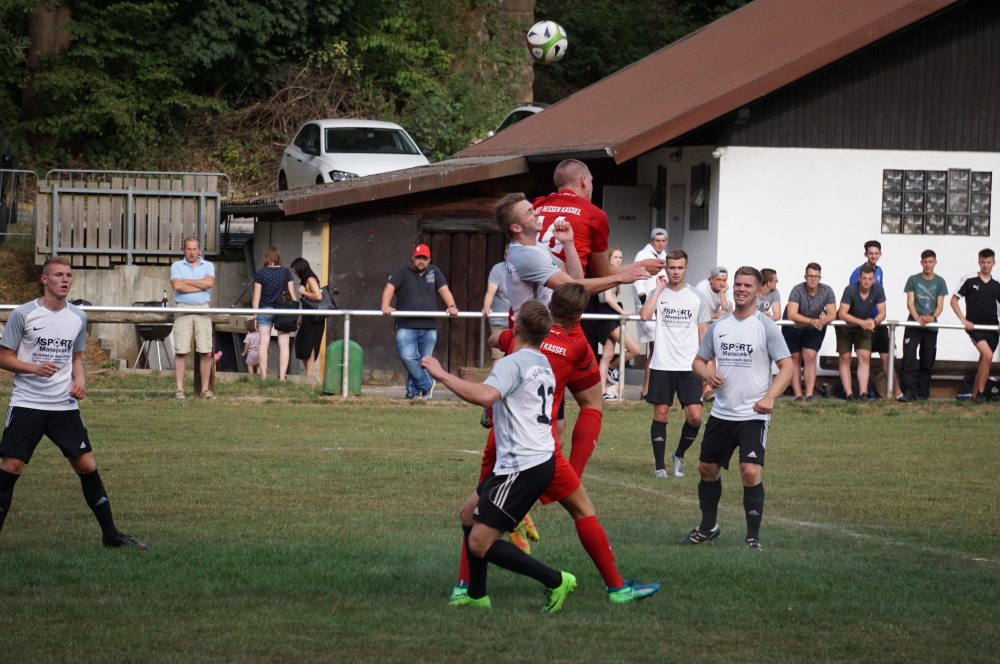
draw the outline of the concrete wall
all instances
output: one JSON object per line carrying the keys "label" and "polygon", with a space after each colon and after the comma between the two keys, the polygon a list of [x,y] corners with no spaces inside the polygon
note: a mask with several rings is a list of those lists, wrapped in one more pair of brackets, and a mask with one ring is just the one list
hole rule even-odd
{"label": "concrete wall", "polygon": [[[95,305],[116,306],[129,306],[135,302],[160,301],[166,291],[168,303],[173,306],[173,291],[170,285],[170,266],[119,266],[111,270],[74,270],[74,281],[70,297],[74,299],[83,299]],[[238,301],[246,286],[247,278],[245,265],[241,263],[217,263],[216,267],[216,285],[212,290],[211,306],[216,307],[232,307]],[[138,354],[141,343],[133,325],[119,324],[95,324],[90,325],[90,336],[103,340],[106,348],[115,350],[118,358],[127,359],[132,367]]]}
{"label": "concrete wall", "polygon": [[[883,256],[879,264],[884,269],[888,319],[905,320],[907,316],[904,286],[908,277],[920,271],[920,252],[928,248],[937,252],[939,272],[953,293],[962,277],[977,270],[977,252],[986,246],[999,250],[994,216],[991,237],[903,235],[881,233],[882,169],[946,170],[959,167],[1000,174],[1000,153],[976,153],[753,148],[729,147],[719,161],[720,184],[717,222],[712,222],[718,233],[717,262],[733,270],[743,264],[777,269],[783,306],[790,288],[802,281],[806,263],[817,262],[823,267],[823,282],[832,287],[839,299],[853,269],[864,262],[863,242],[874,239],[882,242]],[[937,356],[939,360],[974,360],[977,356],[963,331],[940,332]],[[941,323],[958,323],[947,298]],[[835,354],[834,334],[828,332],[822,354]],[[704,269],[692,259],[692,271]],[[896,347],[903,342],[899,332]]]}

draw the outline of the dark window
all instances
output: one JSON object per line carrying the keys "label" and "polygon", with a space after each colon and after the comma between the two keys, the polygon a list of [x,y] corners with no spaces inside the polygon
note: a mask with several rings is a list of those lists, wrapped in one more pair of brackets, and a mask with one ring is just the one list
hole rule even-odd
{"label": "dark window", "polygon": [[417,155],[418,150],[402,131],[389,129],[346,127],[326,129],[326,153],[369,153]]}
{"label": "dark window", "polygon": [[882,234],[908,234],[988,236],[990,232],[992,172],[976,172],[966,169],[952,169],[944,171],[884,170],[883,175]]}
{"label": "dark window", "polygon": [[300,131],[294,140],[294,145],[300,148],[304,148],[308,146],[318,146],[319,128],[316,124],[306,124]]}
{"label": "dark window", "polygon": [[501,124],[496,131],[499,132],[535,114],[529,111],[517,111],[510,114]]}
{"label": "dark window", "polygon": [[711,166],[707,164],[692,166],[691,175],[690,217],[689,230],[709,230],[709,213]]}

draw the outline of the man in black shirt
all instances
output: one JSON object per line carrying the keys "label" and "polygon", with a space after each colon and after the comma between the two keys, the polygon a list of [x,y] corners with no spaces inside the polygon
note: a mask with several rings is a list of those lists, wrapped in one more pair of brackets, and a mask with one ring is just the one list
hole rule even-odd
{"label": "man in black shirt", "polygon": [[[420,243],[414,250],[411,262],[399,266],[393,270],[383,291],[381,302],[382,313],[388,316],[397,310],[390,305],[395,293],[397,308],[403,311],[437,311],[437,295],[446,303],[448,313],[453,316],[458,314],[458,310],[443,273],[437,266],[430,264],[430,248]],[[421,358],[432,355],[437,340],[437,324],[435,318],[397,318],[395,323],[397,351],[408,375],[406,381],[406,398],[431,399],[435,382],[421,366]]]}
{"label": "man in black shirt", "polygon": [[[990,249],[983,249],[979,254],[979,274],[965,281],[959,290],[951,299],[951,306],[968,333],[980,354],[979,363],[972,393],[973,399],[978,403],[986,403],[985,391],[993,355],[1000,342],[1000,321],[998,317],[997,305],[1000,301],[1000,283],[991,278],[991,272],[995,264],[995,252]],[[998,326],[998,331],[974,330],[973,325],[983,325]],[[964,317],[959,306],[959,297],[964,297],[966,302],[966,313]]]}

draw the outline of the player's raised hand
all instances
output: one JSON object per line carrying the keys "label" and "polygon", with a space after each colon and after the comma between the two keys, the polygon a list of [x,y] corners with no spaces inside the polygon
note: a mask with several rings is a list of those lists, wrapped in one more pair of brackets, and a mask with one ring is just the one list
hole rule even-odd
{"label": "player's raised hand", "polygon": [[765,395],[765,396],[754,404],[753,411],[759,414],[769,414],[773,411],[774,403],[774,399]]}
{"label": "player's raised hand", "polygon": [[633,264],[635,266],[640,266],[647,272],[648,276],[652,276],[656,274],[665,267],[665,260],[654,258],[641,260]]}
{"label": "player's raised hand", "polygon": [[574,238],[572,226],[568,222],[563,219],[557,219],[552,224],[553,237],[564,245],[572,243]]}
{"label": "player's raised hand", "polygon": [[52,362],[47,362],[45,363],[35,365],[34,373],[39,376],[49,378],[59,371],[60,367]]}
{"label": "player's raised hand", "polygon": [[432,356],[426,356],[421,359],[421,367],[425,369],[433,378],[440,378],[441,374],[446,374],[438,360]]}
{"label": "player's raised hand", "polygon": [[666,276],[660,273],[657,277],[656,286],[659,289],[664,289],[667,287],[668,283]]}

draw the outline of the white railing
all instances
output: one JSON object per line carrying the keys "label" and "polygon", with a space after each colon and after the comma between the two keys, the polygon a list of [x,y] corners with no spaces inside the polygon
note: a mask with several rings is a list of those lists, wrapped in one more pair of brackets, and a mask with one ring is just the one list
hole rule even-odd
{"label": "white railing", "polygon": [[[336,309],[326,310],[304,309],[278,309],[222,308],[215,307],[194,310],[199,314],[213,315],[252,316],[265,312],[270,315],[311,316],[328,318],[344,317],[344,338],[342,372],[342,397],[348,397],[348,385],[350,322],[353,317],[446,318],[481,319],[480,352],[480,367],[484,363],[486,331],[489,318],[498,318],[495,313],[487,317],[480,312],[460,312],[454,315],[441,311],[395,311],[387,316],[379,310]],[[79,307],[86,312],[119,313],[188,314],[194,313],[191,308],[114,306],[94,306]],[[888,327],[892,349],[895,343],[896,328],[919,327],[929,329],[966,331],[964,325],[935,323],[922,326],[914,321],[904,321],[886,320],[878,325]],[[624,340],[625,326],[628,321],[641,321],[638,315],[593,314],[585,313],[582,320],[619,320],[619,340]],[[890,361],[887,377],[887,390],[886,399],[892,399],[894,380],[894,363]],[[997,327],[990,325],[975,325],[973,329],[983,331],[997,331]],[[22,305],[0,304],[0,311],[10,311]],[[796,325],[793,321],[781,320],[776,322],[779,326]],[[843,321],[837,320],[827,324],[835,326],[846,325]],[[624,389],[620,389],[617,401],[623,401]]]}

